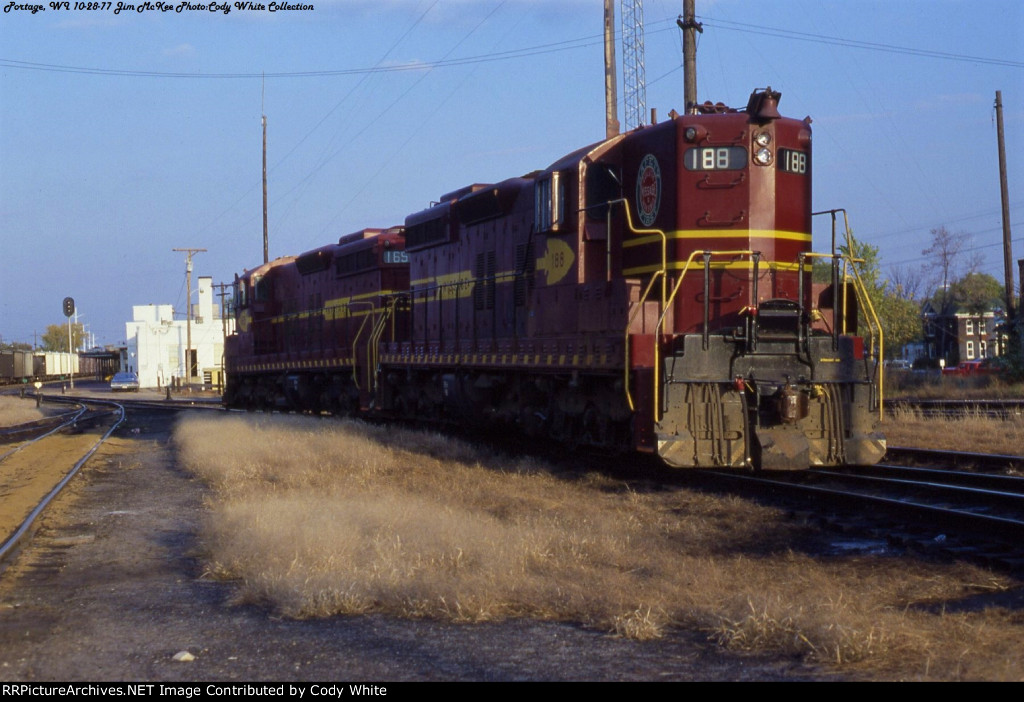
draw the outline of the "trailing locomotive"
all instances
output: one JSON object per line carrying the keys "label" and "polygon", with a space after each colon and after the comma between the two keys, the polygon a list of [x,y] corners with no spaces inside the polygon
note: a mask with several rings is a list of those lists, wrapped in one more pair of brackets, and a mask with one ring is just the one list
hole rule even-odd
{"label": "trailing locomotive", "polygon": [[811,121],[782,118],[776,110],[780,94],[769,89],[754,92],[744,110],[712,105],[584,147],[541,170],[494,184],[474,184],[441,196],[437,204],[407,217],[403,226],[359,232],[300,256],[280,258],[236,278],[236,332],[227,342],[228,406],[374,414],[473,424],[498,423],[565,443],[658,453],[670,466],[783,468],[874,463],[884,454],[885,441],[874,429],[874,412],[880,404],[873,342],[857,335],[857,304],[850,285],[840,280],[841,257],[832,251],[833,284],[820,291],[811,282]]}

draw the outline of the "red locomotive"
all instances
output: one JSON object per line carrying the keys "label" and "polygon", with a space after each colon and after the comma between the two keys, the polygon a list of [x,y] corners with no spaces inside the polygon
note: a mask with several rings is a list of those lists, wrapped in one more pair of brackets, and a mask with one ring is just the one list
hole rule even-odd
{"label": "red locomotive", "polygon": [[784,468],[877,462],[884,452],[885,440],[874,431],[877,368],[856,328],[856,302],[838,276],[839,256],[831,254],[834,284],[821,292],[811,285],[811,122],[782,118],[776,109],[780,95],[770,89],[753,92],[745,111],[713,105],[579,149],[540,171],[490,185],[475,184],[441,196],[439,203],[407,217],[403,227],[359,232],[300,256],[281,258],[246,273],[236,280],[237,333],[227,340],[228,406],[379,414],[468,424],[499,423],[567,443],[658,453],[671,466]]}

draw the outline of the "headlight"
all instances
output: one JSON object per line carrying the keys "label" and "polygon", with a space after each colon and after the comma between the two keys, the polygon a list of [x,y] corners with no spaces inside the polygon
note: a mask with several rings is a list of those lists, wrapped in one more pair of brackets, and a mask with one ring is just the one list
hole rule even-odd
{"label": "headlight", "polygon": [[754,158],[756,163],[759,165],[766,166],[772,163],[773,157],[772,152],[767,148],[762,147],[756,151]]}
{"label": "headlight", "polygon": [[707,131],[703,126],[697,125],[689,125],[684,131],[685,140],[691,143],[698,143],[704,140],[707,136]]}
{"label": "headlight", "polygon": [[772,140],[771,135],[767,132],[761,132],[755,136],[754,142],[759,146],[766,147],[770,144]]}

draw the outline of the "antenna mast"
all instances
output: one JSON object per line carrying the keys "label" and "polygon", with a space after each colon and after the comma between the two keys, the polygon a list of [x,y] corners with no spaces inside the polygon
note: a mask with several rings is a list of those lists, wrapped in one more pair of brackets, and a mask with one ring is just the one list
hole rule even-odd
{"label": "antenna mast", "polygon": [[[263,142],[262,169],[263,201],[263,257],[264,263],[268,263],[269,259],[268,234],[267,197],[267,119],[265,113],[262,116]],[[264,112],[265,92],[265,75],[263,81],[263,94],[261,98],[261,112]]]}
{"label": "antenna mast", "polygon": [[623,77],[625,96],[625,125],[627,130],[635,128],[645,123],[646,101],[643,0],[621,0],[620,5],[622,29],[623,64]]}

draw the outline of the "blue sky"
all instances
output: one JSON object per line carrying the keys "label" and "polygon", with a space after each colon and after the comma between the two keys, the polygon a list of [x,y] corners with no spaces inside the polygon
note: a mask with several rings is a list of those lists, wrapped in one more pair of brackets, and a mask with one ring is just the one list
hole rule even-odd
{"label": "blue sky", "polygon": [[[305,0],[313,11],[260,12],[52,10],[48,0],[25,0],[46,10],[0,11],[0,338],[31,343],[49,324],[62,323],[61,300],[70,294],[98,344],[121,343],[133,304],[170,303],[185,311],[184,256],[172,248],[206,248],[195,257],[195,272],[223,283],[262,261],[261,113],[268,116],[271,257],[299,253],[365,227],[395,225],[445,192],[473,182],[492,182],[533,170],[604,136],[601,0]],[[884,265],[916,266],[936,226],[969,234],[969,256],[979,255],[983,270],[1003,279],[994,96],[1003,91],[1015,260],[1024,253],[1024,4],[1016,0],[845,0],[697,0],[697,16],[706,24],[698,48],[698,97],[742,107],[752,89],[769,85],[783,93],[780,109],[786,116],[814,118],[814,209],[846,208],[859,238],[880,248]],[[647,105],[663,117],[682,106],[680,0],[646,0],[645,5]],[[827,249],[829,232],[825,221],[815,232],[815,248]]]}

